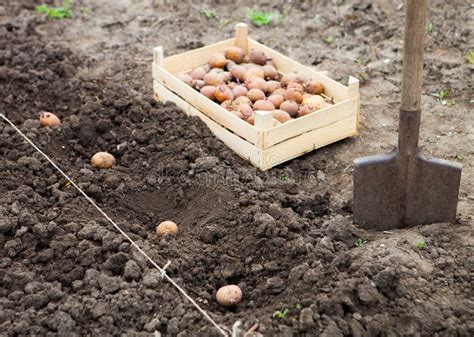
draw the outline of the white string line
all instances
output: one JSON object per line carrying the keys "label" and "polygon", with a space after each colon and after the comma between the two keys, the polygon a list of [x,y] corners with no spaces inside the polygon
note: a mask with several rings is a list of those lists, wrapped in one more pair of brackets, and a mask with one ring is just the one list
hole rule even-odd
{"label": "white string line", "polygon": [[49,161],[51,165],[57,169],[96,209],[131,243],[153,266],[160,271],[162,277],[168,280],[173,286],[177,288],[182,295],[186,297],[207,320],[215,326],[222,335],[227,337],[228,335],[208,314],[208,313],[199,306],[174,280],[166,274],[165,269],[169,266],[170,262],[169,260],[164,269],[159,267],[130,237],[86,194],[69,176],[65,173],[42,151],[7,118],[4,114],[0,113],[0,116],[13,127],[16,131],[18,133],[44,157]]}

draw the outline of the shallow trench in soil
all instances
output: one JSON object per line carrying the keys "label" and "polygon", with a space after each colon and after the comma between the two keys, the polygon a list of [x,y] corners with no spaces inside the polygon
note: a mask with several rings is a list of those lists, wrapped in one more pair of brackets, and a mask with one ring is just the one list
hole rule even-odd
{"label": "shallow trench in soil", "polygon": [[[267,10],[288,11],[283,21],[274,27],[251,28],[251,36],[299,61],[327,71],[343,84],[351,74],[361,78],[362,135],[336,143],[262,173],[220,143],[199,119],[189,118],[173,104],[154,101],[151,86],[151,48],[163,44],[167,56],[230,37],[235,23],[245,18],[244,4],[180,3],[155,6],[150,2],[110,1],[81,3],[91,9],[89,14],[78,14],[71,20],[51,21],[31,11],[33,2],[11,2],[0,7],[0,110],[72,177],[160,266],[172,261],[167,271],[218,323],[229,328],[240,319],[243,332],[258,322],[258,333],[270,336],[473,336],[472,266],[473,126],[469,121],[472,67],[464,60],[472,30],[463,26],[474,10],[463,2],[434,2],[429,14],[436,32],[428,36],[423,104],[422,150],[439,157],[461,161],[464,167],[457,224],[431,224],[385,233],[362,230],[352,223],[352,160],[362,155],[389,151],[395,142],[401,61],[400,48],[403,14],[395,1],[362,1],[335,7],[330,1],[321,1],[318,13],[309,11],[306,4],[266,5]],[[219,336],[217,330],[149,264],[81,195],[9,126],[1,122],[0,133],[0,335],[108,335]],[[225,309],[215,304],[216,289],[225,284],[238,284],[244,294],[242,303],[233,309]],[[113,170],[95,170],[88,161],[96,151],[110,151],[118,160]],[[154,229],[159,222],[169,219],[179,223],[178,236],[157,239]],[[40,127],[37,116],[43,109],[60,115],[63,124],[56,129]],[[443,106],[431,96],[431,91],[449,87],[454,107]],[[203,8],[216,10],[219,18],[211,21],[200,13]],[[326,46],[320,36],[335,36],[335,42]],[[280,319],[272,316],[277,310],[289,312]],[[302,35],[309,41],[307,47],[298,40]]]}

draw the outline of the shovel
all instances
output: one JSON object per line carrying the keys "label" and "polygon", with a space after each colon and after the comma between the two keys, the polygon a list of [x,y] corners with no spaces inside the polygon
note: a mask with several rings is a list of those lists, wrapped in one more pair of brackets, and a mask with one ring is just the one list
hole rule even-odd
{"label": "shovel", "polygon": [[354,202],[353,206],[354,222],[367,229],[383,230],[408,227],[414,225],[438,222],[455,222],[462,166],[456,163],[440,159],[428,158],[421,153],[418,147],[421,111],[420,106],[423,69],[423,55],[427,10],[427,0],[406,0],[406,16],[403,59],[401,105],[399,112],[399,127],[398,148],[390,153],[360,158],[354,161]]}

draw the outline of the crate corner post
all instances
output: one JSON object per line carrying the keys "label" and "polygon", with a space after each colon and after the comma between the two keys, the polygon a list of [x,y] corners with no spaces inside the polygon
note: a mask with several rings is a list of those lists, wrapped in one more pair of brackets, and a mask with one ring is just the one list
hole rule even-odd
{"label": "crate corner post", "polygon": [[359,135],[360,123],[360,95],[359,88],[360,80],[352,76],[349,76],[348,85],[348,98],[357,98],[356,105],[356,128],[355,135]]}
{"label": "crate corner post", "polygon": [[259,164],[258,166],[260,170],[264,171],[272,167],[272,165],[268,166],[269,164],[267,160],[266,152],[265,150],[266,146],[265,137],[265,131],[273,127],[273,116],[271,111],[267,111],[257,110],[255,113],[255,120],[254,125],[257,130],[258,134],[258,142],[256,146],[259,152]]}
{"label": "crate corner post", "polygon": [[242,49],[245,54],[249,53],[248,52],[248,25],[244,23],[237,23],[235,27],[235,46],[236,46]]}
{"label": "crate corner post", "polygon": [[265,135],[265,131],[273,127],[273,116],[271,111],[264,111],[258,110],[256,111],[255,112],[255,121],[254,125],[257,130],[258,134],[258,144],[257,144],[260,149],[262,149],[266,148]]}
{"label": "crate corner post", "polygon": [[255,127],[260,130],[265,130],[271,128],[273,125],[273,115],[271,111],[256,110],[255,113]]}
{"label": "crate corner post", "polygon": [[348,90],[347,94],[348,98],[353,98],[359,96],[359,80],[356,78],[352,76],[349,76],[348,85]]}
{"label": "crate corner post", "polygon": [[153,49],[153,62],[158,65],[161,66],[163,66],[163,61],[164,57],[163,48],[162,46],[158,46],[154,48]]}
{"label": "crate corner post", "polygon": [[152,68],[153,88],[154,96],[155,100],[164,101],[164,97],[161,96],[159,91],[157,87],[159,86],[159,75],[158,75],[156,67],[162,67],[163,65],[163,60],[164,56],[163,52],[163,48],[162,46],[158,46],[154,48],[153,49],[153,59]]}

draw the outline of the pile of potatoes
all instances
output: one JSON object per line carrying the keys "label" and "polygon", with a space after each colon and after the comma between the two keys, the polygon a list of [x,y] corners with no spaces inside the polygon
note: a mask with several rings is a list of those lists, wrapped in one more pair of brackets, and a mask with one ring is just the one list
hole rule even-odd
{"label": "pile of potatoes", "polygon": [[212,54],[209,58],[207,65],[197,67],[188,73],[177,75],[180,79],[210,99],[218,103],[227,110],[249,123],[254,124],[256,110],[271,111],[274,119],[282,123],[308,114],[312,112],[326,107],[333,104],[320,95],[324,93],[324,86],[317,80],[307,80],[296,74],[287,74],[282,76],[277,70],[272,61],[263,51],[252,48],[247,56],[240,47],[228,47],[221,53]]}

